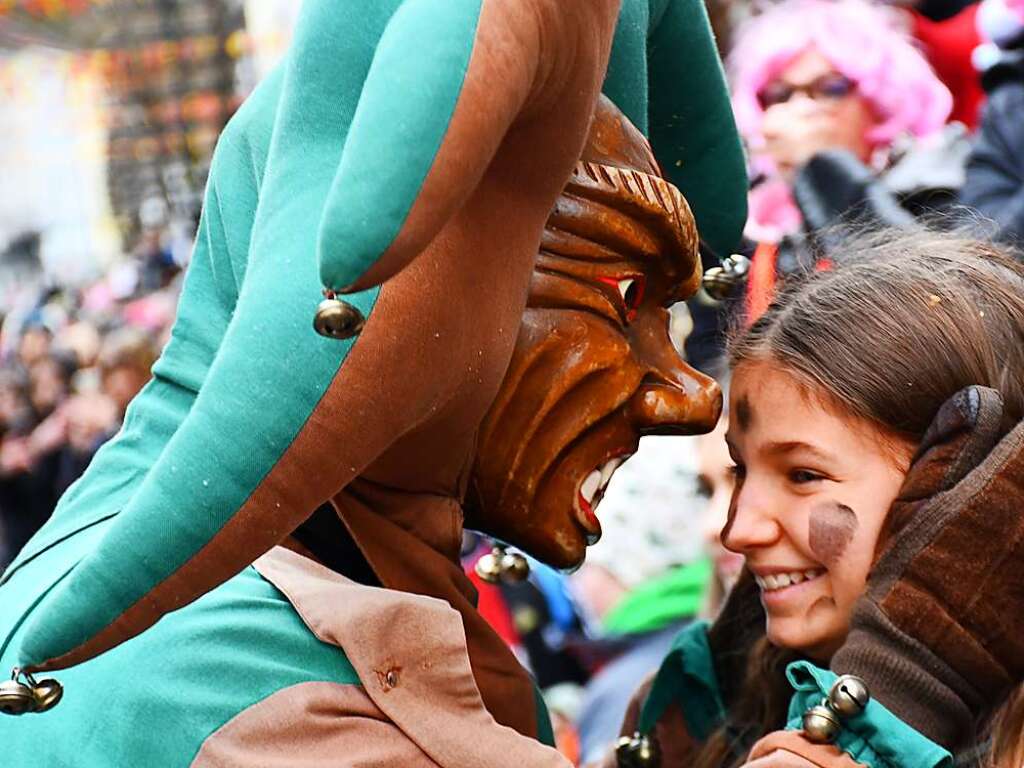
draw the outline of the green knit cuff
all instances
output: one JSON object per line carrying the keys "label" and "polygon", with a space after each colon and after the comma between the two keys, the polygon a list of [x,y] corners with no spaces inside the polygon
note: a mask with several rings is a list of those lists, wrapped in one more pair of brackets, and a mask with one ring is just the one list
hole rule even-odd
{"label": "green knit cuff", "polygon": [[[844,719],[842,728],[835,744],[857,762],[873,768],[950,768],[953,764],[952,755],[945,749],[926,738],[894,715],[875,699],[871,699],[862,714]],[[797,661],[787,667],[787,677],[795,692],[790,704],[786,730],[802,730],[802,715],[810,708],[827,699],[829,692],[838,676],[833,672],[821,669],[805,661]]]}

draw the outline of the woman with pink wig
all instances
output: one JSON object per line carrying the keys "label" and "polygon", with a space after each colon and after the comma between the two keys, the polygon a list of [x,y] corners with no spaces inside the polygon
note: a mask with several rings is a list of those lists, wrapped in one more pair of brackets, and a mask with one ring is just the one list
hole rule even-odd
{"label": "woman with pink wig", "polygon": [[[939,139],[952,107],[952,97],[907,35],[900,11],[857,0],[788,0],[757,15],[738,31],[730,63],[734,108],[739,129],[747,145],[753,181],[747,234],[758,243],[748,289],[747,313],[755,317],[771,301],[777,274],[814,268],[809,251],[821,252],[821,243],[814,243],[815,232],[843,220],[855,218],[899,226],[908,224],[924,199],[929,207],[936,204],[935,189],[944,189],[943,202],[950,200],[959,180],[966,147],[955,141],[955,151],[935,148],[950,139]],[[930,146],[931,162],[909,164],[927,173],[899,168],[905,145]]]}

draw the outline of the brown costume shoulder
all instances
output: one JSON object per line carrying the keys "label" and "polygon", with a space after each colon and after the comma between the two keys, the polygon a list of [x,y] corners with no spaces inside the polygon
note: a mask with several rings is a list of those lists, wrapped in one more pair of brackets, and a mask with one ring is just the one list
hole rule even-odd
{"label": "brown costume shoulder", "polygon": [[485,707],[472,674],[461,615],[443,601],[418,595],[360,585],[293,551],[278,546],[253,564],[260,574],[286,596],[310,631],[319,641],[343,648],[362,685],[308,682],[281,690],[245,710],[208,737],[191,765],[195,768],[226,768],[247,765],[268,767],[404,765],[409,766],[539,766],[543,768],[568,768],[568,763],[554,750],[495,721]]}

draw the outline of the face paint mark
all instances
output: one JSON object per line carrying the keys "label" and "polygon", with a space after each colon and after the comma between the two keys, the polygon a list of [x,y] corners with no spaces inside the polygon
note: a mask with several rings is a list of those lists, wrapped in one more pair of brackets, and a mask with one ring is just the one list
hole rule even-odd
{"label": "face paint mark", "polygon": [[840,560],[855,534],[859,524],[856,514],[850,507],[830,500],[811,509],[809,527],[809,547],[826,567],[831,567]]}
{"label": "face paint mark", "polygon": [[736,408],[736,417],[737,423],[741,430],[746,431],[750,429],[753,421],[753,415],[750,403],[746,395],[740,398]]}

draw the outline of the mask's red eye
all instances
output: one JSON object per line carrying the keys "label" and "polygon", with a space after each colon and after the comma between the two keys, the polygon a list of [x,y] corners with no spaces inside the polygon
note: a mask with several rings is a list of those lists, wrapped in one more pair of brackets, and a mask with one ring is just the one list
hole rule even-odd
{"label": "mask's red eye", "polygon": [[635,319],[639,307],[643,299],[645,280],[643,276],[635,276],[622,278],[606,277],[597,278],[602,282],[613,287],[618,291],[626,311],[626,320],[630,322]]}

